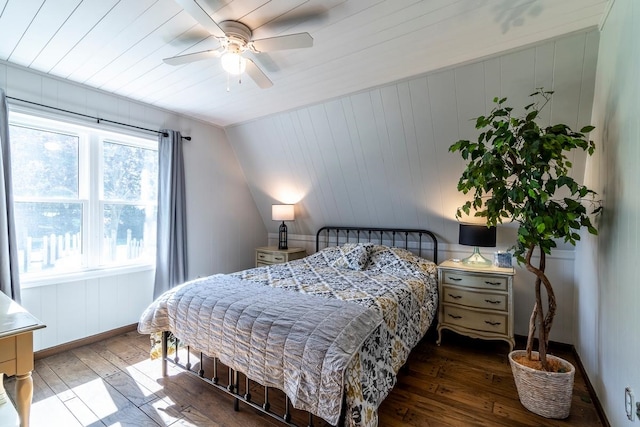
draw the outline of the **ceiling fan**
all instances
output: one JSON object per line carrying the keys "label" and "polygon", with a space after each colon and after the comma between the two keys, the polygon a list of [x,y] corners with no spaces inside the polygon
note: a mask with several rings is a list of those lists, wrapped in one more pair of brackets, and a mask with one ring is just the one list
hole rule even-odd
{"label": "ceiling fan", "polygon": [[261,88],[267,88],[273,85],[271,81],[257,65],[250,59],[242,55],[247,51],[258,53],[280,50],[313,47],[313,38],[307,33],[299,33],[260,39],[252,40],[252,30],[242,23],[237,21],[229,20],[216,23],[206,11],[194,0],[175,0],[178,4],[204,27],[212,35],[220,41],[220,48],[170,57],[163,60],[168,65],[179,65],[211,58],[221,58],[222,67],[230,74],[238,75],[245,72]]}

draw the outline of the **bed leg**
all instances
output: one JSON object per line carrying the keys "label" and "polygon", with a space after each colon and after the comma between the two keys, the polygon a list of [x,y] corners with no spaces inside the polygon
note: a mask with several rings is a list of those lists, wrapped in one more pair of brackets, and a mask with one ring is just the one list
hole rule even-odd
{"label": "bed leg", "polygon": [[204,353],[200,352],[200,368],[198,372],[199,377],[204,377],[204,371],[203,354]]}
{"label": "bed leg", "polygon": [[250,401],[251,400],[250,387],[250,382],[249,378],[245,376],[245,392],[244,396],[243,396],[246,401]]}
{"label": "bed leg", "polygon": [[290,402],[288,397],[286,395],[285,398],[285,413],[283,417],[283,418],[287,423],[290,422],[291,418],[290,409]]}
{"label": "bed leg", "polygon": [[[239,395],[239,372],[236,370],[234,370],[233,379],[234,391],[236,395]],[[239,399],[235,397],[234,402],[234,411],[239,411]]]}
{"label": "bed leg", "polygon": [[191,366],[190,358],[191,354],[190,353],[190,346],[187,346],[187,359],[186,368],[188,371],[191,370],[192,364]]}
{"label": "bed leg", "polygon": [[227,390],[231,392],[234,392],[233,383],[233,369],[229,368],[228,371],[228,383]]}
{"label": "bed leg", "polygon": [[168,345],[167,341],[168,341],[169,332],[165,331],[163,331],[161,340],[162,362],[161,368],[162,376],[165,377],[167,376],[167,357],[168,351],[167,347]]}
{"label": "bed leg", "polygon": [[265,386],[264,389],[264,401],[263,408],[265,411],[269,411],[270,407],[268,392],[269,388]]}
{"label": "bed leg", "polygon": [[179,340],[176,336],[175,339],[175,353],[174,360],[175,364],[179,364]]}
{"label": "bed leg", "polygon": [[[227,390],[235,395],[234,396],[238,394],[238,371],[229,368],[229,380]],[[236,396],[234,399],[234,411],[239,411],[239,400]]]}

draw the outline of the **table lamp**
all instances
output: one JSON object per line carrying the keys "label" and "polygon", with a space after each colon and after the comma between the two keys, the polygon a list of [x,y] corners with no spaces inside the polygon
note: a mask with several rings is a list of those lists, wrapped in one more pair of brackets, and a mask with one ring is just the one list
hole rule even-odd
{"label": "table lamp", "polygon": [[284,221],[293,221],[295,217],[294,210],[294,205],[280,204],[273,204],[272,207],[272,221],[283,221],[279,228],[279,238],[278,249],[288,249],[287,242],[287,227]]}
{"label": "table lamp", "polygon": [[472,255],[462,260],[462,264],[472,267],[488,267],[492,266],[492,261],[482,256],[479,250],[479,247],[496,247],[496,227],[494,226],[489,227],[481,224],[469,224],[459,223],[459,244],[475,247]]}

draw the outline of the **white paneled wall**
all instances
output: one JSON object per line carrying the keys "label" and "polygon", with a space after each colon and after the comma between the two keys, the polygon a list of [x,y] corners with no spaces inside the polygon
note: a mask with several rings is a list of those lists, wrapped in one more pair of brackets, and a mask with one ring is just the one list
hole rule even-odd
{"label": "white paneled wall", "polygon": [[[520,113],[530,101],[528,95],[541,86],[557,92],[541,117],[545,123],[563,122],[575,129],[589,124],[598,44],[598,32],[592,31],[575,34],[503,55],[421,76],[321,103],[226,128],[226,132],[245,173],[258,208],[270,232],[277,231],[277,224],[270,221],[270,204],[284,202],[297,204],[297,219],[289,225],[291,233],[310,234],[324,224],[352,224],[376,226],[400,226],[432,229],[446,242],[457,242],[456,208],[465,201],[465,196],[457,192],[456,185],[464,166],[461,155],[448,152],[449,146],[459,139],[477,139],[474,118],[490,112],[493,97],[509,97],[509,103]],[[581,155],[574,159],[575,177],[582,179],[585,158]]]}
{"label": "white paneled wall", "polygon": [[[235,271],[253,266],[255,247],[264,245],[267,239],[266,230],[252,198],[242,171],[222,129],[163,110],[9,64],[0,62],[0,87],[6,90],[8,96],[151,129],[172,128],[192,137],[191,141],[184,141],[184,151],[187,209],[188,277],[192,278],[217,273]],[[23,305],[46,324],[47,328],[35,332],[35,350],[47,348],[137,322],[142,311],[152,299],[154,270],[23,288]]]}
{"label": "white paneled wall", "polygon": [[[276,233],[278,225],[270,220],[270,204],[279,202],[296,203],[296,220],[288,224],[290,235],[301,236],[298,245],[312,249],[315,230],[324,225],[350,225],[392,227],[427,228],[437,233],[444,249],[439,258],[460,257],[466,249],[457,245],[458,233],[455,211],[467,198],[455,189],[465,164],[460,155],[448,152],[449,146],[459,139],[476,139],[478,134],[472,119],[491,111],[493,97],[509,97],[509,102],[519,113],[530,100],[529,95],[538,87],[556,91],[553,102],[543,110],[542,121],[547,124],[562,122],[575,129],[589,125],[599,38],[597,30],[568,36],[498,56],[398,82],[325,102],[226,128],[227,134],[245,173],[254,198],[269,232]],[[574,253],[572,248],[562,246],[547,259],[548,272],[556,288],[559,308],[551,339],[568,343],[573,343],[575,280],[573,276]],[[534,298],[530,273],[519,270],[515,280],[516,333],[525,335]],[[499,250],[511,246],[515,238],[514,227],[504,226],[498,232]],[[573,158],[575,179],[582,181],[585,159],[583,155]]]}
{"label": "white paneled wall", "polygon": [[22,304],[35,316],[48,326],[34,333],[34,349],[37,350],[76,340],[135,323],[144,309],[150,302],[153,290],[154,270],[150,270],[120,275],[47,285],[38,287],[22,288]]}
{"label": "white paneled wall", "polygon": [[640,398],[640,370],[638,366],[640,350],[640,290],[637,265],[640,248],[640,195],[638,191],[640,155],[640,3],[635,0],[615,0],[602,29],[593,106],[593,121],[596,128],[592,135],[597,147],[596,156],[586,163],[585,182],[601,194],[604,204],[603,215],[598,219],[599,237],[586,236],[586,243],[577,252],[575,273],[579,288],[576,304],[576,346],[589,377],[595,388],[611,426],[638,425],[638,416],[633,422],[627,419],[623,398],[625,388],[629,387],[635,392],[635,402]]}

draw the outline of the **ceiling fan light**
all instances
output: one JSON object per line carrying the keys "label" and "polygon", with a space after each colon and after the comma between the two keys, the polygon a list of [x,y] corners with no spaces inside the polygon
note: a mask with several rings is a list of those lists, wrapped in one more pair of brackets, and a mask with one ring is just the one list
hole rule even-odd
{"label": "ceiling fan light", "polygon": [[246,68],[246,64],[247,60],[239,54],[231,52],[227,52],[221,56],[221,61],[223,69],[230,74],[234,75],[238,75],[243,73]]}

